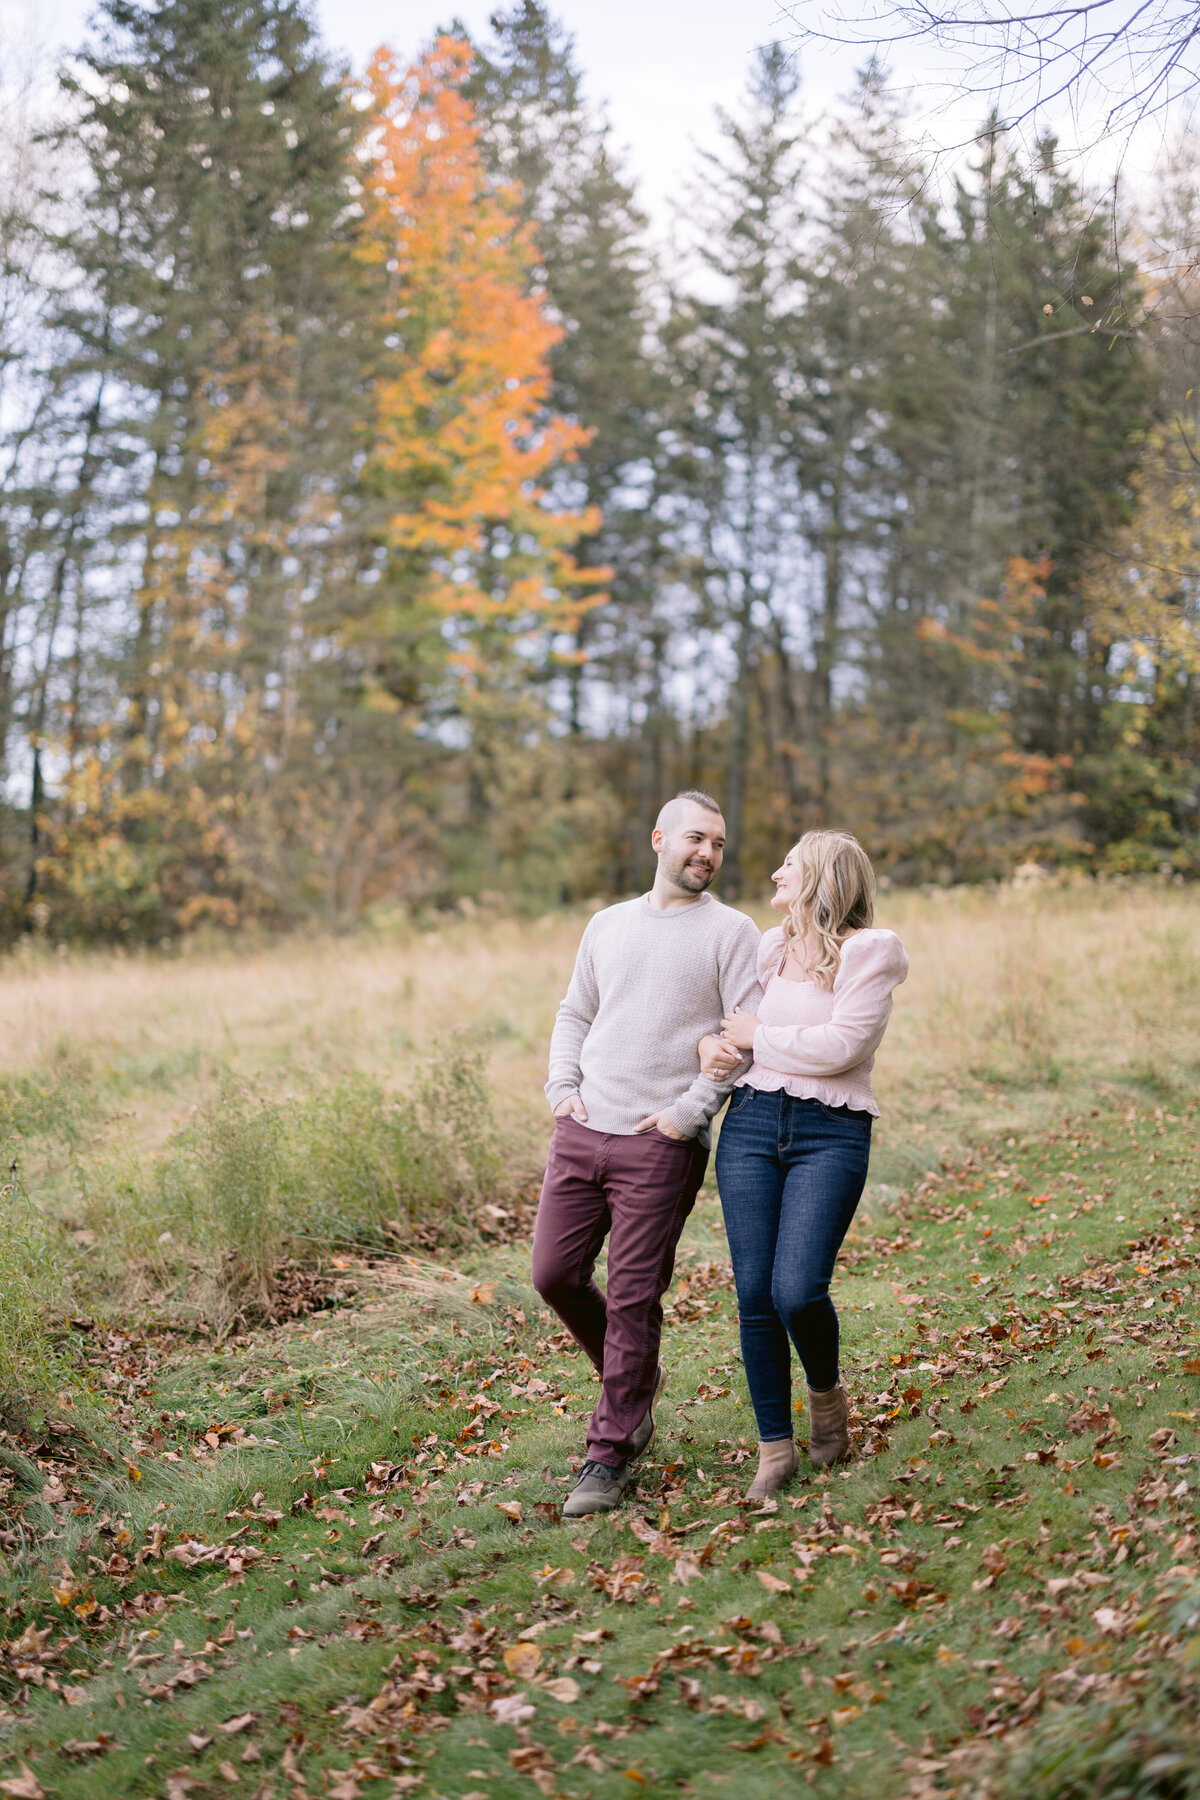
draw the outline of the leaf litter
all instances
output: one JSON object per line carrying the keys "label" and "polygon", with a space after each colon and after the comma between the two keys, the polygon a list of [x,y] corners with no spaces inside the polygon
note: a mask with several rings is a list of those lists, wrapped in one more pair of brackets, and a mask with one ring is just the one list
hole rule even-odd
{"label": "leaf litter", "polygon": [[[851,1353],[856,1461],[835,1475],[806,1476],[770,1507],[749,1508],[732,1366],[710,1360],[733,1342],[729,1266],[711,1257],[685,1264],[667,1306],[681,1355],[694,1334],[695,1374],[625,1510],[567,1539],[534,1475],[507,1472],[524,1434],[565,1418],[575,1432],[591,1401],[566,1341],[510,1307],[485,1359],[474,1337],[435,1360],[402,1446],[348,1453],[321,1440],[322,1404],[314,1402],[278,1477],[222,1506],[104,1502],[83,1437],[66,1417],[7,1438],[41,1482],[5,1488],[6,1553],[28,1547],[47,1564],[43,1582],[13,1595],[1,1658],[9,1747],[0,1794],[83,1794],[98,1763],[136,1791],[169,1797],[275,1770],[295,1793],[434,1792],[433,1767],[490,1765],[550,1795],[601,1771],[647,1786],[651,1763],[670,1766],[673,1716],[707,1722],[709,1766],[791,1769],[851,1793],[1008,1795],[1006,1770],[1059,1716],[1193,1695],[1200,1612],[1195,1207],[1195,1113],[1131,1123],[1169,1141],[1181,1173],[1123,1234],[1114,1227],[1112,1193],[1066,1180],[1083,1154],[1099,1154],[1119,1180],[1130,1120],[1069,1121],[1028,1156],[985,1148],[930,1175],[898,1206],[891,1226],[852,1239],[840,1278]],[[118,1332],[110,1350],[123,1410],[107,1459],[139,1491],[174,1463],[205,1491],[225,1459],[254,1453],[265,1426],[209,1404],[195,1421],[164,1420],[157,1387],[192,1351]],[[163,1718],[162,1752],[134,1775],[120,1725],[132,1705]],[[246,1372],[281,1354],[295,1326],[256,1335],[226,1354]],[[920,1735],[932,1670],[952,1722]],[[312,1691],[309,1661],[318,1646],[344,1671]],[[473,1286],[477,1311],[497,1305],[491,1276]],[[659,1749],[622,1759],[631,1739]]]}

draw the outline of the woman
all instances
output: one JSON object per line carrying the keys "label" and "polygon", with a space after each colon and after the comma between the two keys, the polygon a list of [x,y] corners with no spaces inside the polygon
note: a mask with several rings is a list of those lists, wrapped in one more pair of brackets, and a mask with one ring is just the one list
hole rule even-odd
{"label": "woman", "polygon": [[908,959],[896,934],[872,927],[876,877],[865,851],[849,834],[822,830],[806,833],[774,874],[773,907],[785,920],[761,939],[758,968],[764,995],[757,1015],[734,1012],[724,1018],[721,1036],[701,1039],[700,1054],[706,1074],[724,1074],[749,1051],[754,1059],[735,1086],[720,1133],[716,1169],[738,1296],[742,1356],[760,1437],[758,1471],[748,1497],[769,1498],[787,1482],[800,1464],[792,1429],[790,1337],[803,1365],[809,1387],[811,1460],[822,1467],[835,1463],[849,1448],[847,1395],[838,1375],[838,1318],[828,1291],[836,1258],[866,1183],[874,1105],[869,1074],[892,1009],[892,991],[907,975]]}

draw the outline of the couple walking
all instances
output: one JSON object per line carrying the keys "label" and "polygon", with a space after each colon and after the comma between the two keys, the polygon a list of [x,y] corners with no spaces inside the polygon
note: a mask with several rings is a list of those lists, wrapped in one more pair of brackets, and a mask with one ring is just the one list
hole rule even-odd
{"label": "couple walking", "polygon": [[[775,1494],[800,1465],[792,1424],[791,1343],[808,1380],[810,1458],[821,1467],[837,1461],[849,1447],[847,1398],[839,1376],[837,1315],[828,1291],[835,1260],[865,1185],[874,1115],[869,1073],[908,960],[895,934],[872,928],[875,881],[868,857],[854,838],[831,830],[806,833],[775,873],[773,906],[784,922],[761,937],[750,919],[706,893],[722,862],[726,828],[716,800],[691,790],[664,805],[651,840],[659,865],[651,893],[598,912],[588,923],[552,1035],[546,1093],[557,1119],[532,1241],[534,1286],[593,1362],[603,1387],[588,1427],[586,1461],[563,1510],[566,1518],[612,1510],[655,1433],[654,1408],[667,1379],[659,1358],[663,1296],[671,1281],[677,1243],[705,1175],[712,1118],[732,1095],[719,1138],[716,1170],[736,1284],[742,1357],[761,1442],[751,1499]],[[592,1278],[605,1237],[609,1237],[607,1293]]]}

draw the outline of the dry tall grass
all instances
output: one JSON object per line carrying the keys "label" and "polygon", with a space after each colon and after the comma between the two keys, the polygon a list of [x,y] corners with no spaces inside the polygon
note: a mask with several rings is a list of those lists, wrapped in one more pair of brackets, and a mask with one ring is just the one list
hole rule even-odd
{"label": "dry tall grass", "polygon": [[[536,1152],[548,1128],[541,1091],[547,1038],[585,917],[578,913],[552,916],[532,925],[505,919],[455,920],[433,931],[313,942],[287,941],[249,950],[207,949],[176,957],[22,953],[0,968],[0,1071],[33,1071],[67,1055],[116,1080],[122,1099],[108,1137],[147,1148],[157,1143],[231,1071],[285,1092],[289,1082],[360,1069],[400,1089],[412,1082],[437,1038],[461,1026],[487,1031],[496,1107]],[[877,1087],[885,1115],[876,1166],[881,1179],[900,1180],[936,1146],[1000,1129],[1024,1129],[1120,1085],[1165,1094],[1192,1081],[1200,1062],[1200,909],[1192,889],[1150,884],[884,895],[879,920],[901,933],[912,967],[878,1062]]]}
{"label": "dry tall grass", "polygon": [[1063,888],[1039,887],[887,896],[885,921],[899,931],[909,951],[912,966],[879,1060],[879,1090],[887,1121],[884,1139],[912,1147],[937,1131],[956,1142],[1007,1127],[1030,1128],[1077,1105],[1100,1103],[1121,1088],[1164,1099],[1193,1085],[1200,1062],[1200,912],[1194,890],[1168,884],[1089,885]]}

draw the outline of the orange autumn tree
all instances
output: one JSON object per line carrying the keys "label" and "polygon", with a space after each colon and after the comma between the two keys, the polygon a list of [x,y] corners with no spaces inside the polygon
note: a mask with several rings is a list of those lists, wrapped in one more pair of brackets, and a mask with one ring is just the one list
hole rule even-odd
{"label": "orange autumn tree", "polygon": [[[539,681],[606,577],[578,567],[573,546],[598,518],[555,500],[555,483],[588,434],[551,411],[549,354],[559,336],[534,285],[538,253],[514,192],[487,176],[463,85],[472,61],[468,45],[444,37],[410,70],[381,50],[337,139],[338,153],[302,214],[321,215],[305,243],[304,267],[280,253],[280,275],[260,302],[248,227],[237,238],[252,274],[187,372],[181,470],[168,462],[153,499],[126,716],[81,748],[39,861],[39,894],[56,931],[147,936],[260,917],[284,921],[314,913],[341,928],[378,901],[445,894],[448,868],[461,892],[502,886],[551,898],[560,891],[582,832],[570,751],[552,746]],[[278,196],[283,223],[301,215],[291,176]]]}
{"label": "orange autumn tree", "polygon": [[365,80],[371,106],[363,146],[361,258],[380,278],[382,348],[365,479],[383,500],[390,575],[363,629],[378,640],[393,626],[411,643],[415,609],[437,627],[454,666],[476,690],[516,640],[574,630],[608,572],[579,568],[571,547],[599,524],[594,512],[551,504],[547,479],[588,440],[586,430],[548,412],[551,350],[560,335],[532,286],[537,246],[518,214],[517,193],[490,182],[480,152],[474,111],[462,91],[473,58],[469,44],[444,35],[417,64],[405,68],[386,47],[375,53]]}
{"label": "orange autumn tree", "polygon": [[568,755],[546,753],[549,722],[539,681],[556,654],[556,634],[573,632],[606,572],[579,569],[572,547],[599,523],[591,513],[555,503],[552,486],[587,434],[551,413],[549,355],[558,335],[534,286],[537,246],[520,219],[517,192],[494,185],[484,168],[473,110],[462,92],[472,61],[468,45],[445,37],[411,68],[382,48],[373,59],[361,90],[346,278],[353,375],[325,417],[349,417],[354,446],[329,512],[329,568],[299,609],[298,720],[287,765],[264,771],[246,826],[254,867],[288,892],[300,885],[328,919],[350,923],[376,901],[445,894],[448,868],[460,893],[505,886],[552,896],[561,889],[563,847],[580,840]]}

